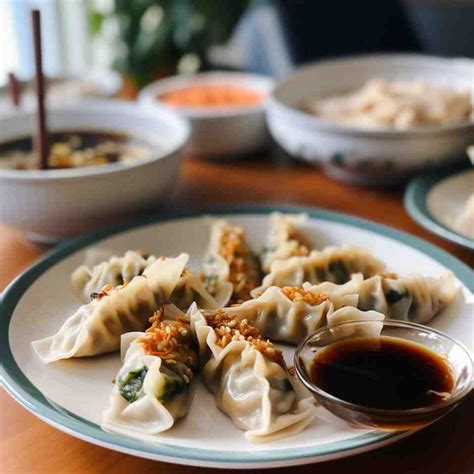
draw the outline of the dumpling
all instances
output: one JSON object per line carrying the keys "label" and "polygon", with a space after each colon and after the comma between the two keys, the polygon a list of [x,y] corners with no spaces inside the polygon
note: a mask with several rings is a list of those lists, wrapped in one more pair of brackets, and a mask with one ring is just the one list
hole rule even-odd
{"label": "dumpling", "polygon": [[258,298],[224,309],[229,314],[241,321],[245,319],[251,324],[257,327],[263,337],[293,344],[297,344],[307,336],[326,323],[327,315],[344,306],[357,306],[357,295],[347,295],[331,298],[328,294],[305,291],[300,287],[270,287]]}
{"label": "dumpling", "polygon": [[194,374],[198,367],[198,353],[194,338],[189,325],[189,319],[182,313],[183,318],[167,319],[166,309],[162,309],[150,319],[151,325],[145,332],[128,333],[122,336],[123,364],[115,379],[115,384],[110,396],[110,405],[103,413],[102,428],[108,431],[116,432],[147,441],[156,441],[155,435],[171,428],[177,420],[188,413],[192,397],[192,383]]}
{"label": "dumpling", "polygon": [[201,278],[188,268],[185,268],[176,285],[169,300],[169,302],[186,311],[194,301],[200,309],[216,309],[220,307],[220,305],[212,295],[208,291]]}
{"label": "dumpling", "polygon": [[357,307],[363,310],[375,310],[384,314],[389,318],[425,324],[442,311],[455,297],[458,292],[452,272],[447,272],[438,278],[426,277],[417,274],[403,277],[385,273],[366,279],[360,274],[353,275],[350,281],[343,285],[337,285],[326,283],[312,286],[305,283],[304,288],[310,291],[323,292],[328,291],[340,295],[355,294],[359,296]]}
{"label": "dumpling", "polygon": [[309,247],[298,228],[299,225],[307,220],[307,214],[284,214],[277,212],[270,214],[270,229],[266,244],[260,256],[263,271],[266,273],[270,272],[272,263],[278,260],[284,260],[294,256],[306,256],[310,252]]}
{"label": "dumpling", "polygon": [[[86,249],[84,259],[84,265],[88,267],[92,267],[110,259],[117,253],[113,250],[111,248],[98,246],[94,246]],[[140,254],[142,252],[136,252]]]}
{"label": "dumpling", "polygon": [[212,226],[209,248],[203,264],[205,283],[208,290],[218,301],[220,305],[237,303],[251,299],[250,291],[261,283],[261,276],[258,258],[254,255],[245,239],[245,233],[242,227],[230,224],[227,220],[222,219],[214,222]]}
{"label": "dumpling", "polygon": [[[345,306],[327,315],[327,319],[326,324],[332,327],[331,333],[338,338],[357,337],[378,337],[381,333],[385,316],[381,313],[374,310],[363,311],[351,306]],[[355,322],[359,321],[359,324],[354,324],[344,325],[343,323]]]}
{"label": "dumpling", "polygon": [[[76,269],[72,275],[72,282],[75,293],[85,302],[90,302],[91,297],[99,293],[104,286],[119,286],[135,277],[143,274],[158,258],[152,255],[146,257],[137,252],[127,251],[124,256],[120,257],[115,256],[92,267],[83,265]],[[199,277],[189,268],[184,268],[171,296],[170,302],[185,310],[195,301],[200,308],[211,309],[219,308],[219,303],[212,297]]]}
{"label": "dumpling", "polygon": [[266,289],[272,286],[282,287],[287,286],[300,286],[305,282],[315,284],[327,281],[340,284],[347,282],[353,273],[362,273],[366,278],[384,271],[384,264],[367,251],[354,246],[343,246],[341,247],[328,247],[321,251],[313,251],[307,256],[299,256],[291,257],[286,260],[278,260],[273,262],[270,273],[264,277],[262,285],[252,291],[252,296],[257,297]]}
{"label": "dumpling", "polygon": [[146,256],[134,251],[127,251],[122,257],[114,256],[91,267],[86,265],[82,265],[75,270],[71,277],[71,281],[74,292],[84,303],[91,302],[91,294],[98,293],[106,285],[110,285],[114,287],[122,285],[126,282],[129,282],[136,276],[142,275],[143,271],[158,259],[152,255]]}
{"label": "dumpling", "polygon": [[370,319],[383,320],[384,316],[378,313],[378,317],[369,312],[357,309],[358,296],[354,294],[339,295],[329,292],[325,293],[314,291],[307,291],[300,287],[269,287],[260,297],[229,308],[224,308],[225,312],[240,321],[246,320],[250,324],[256,326],[263,337],[293,344],[297,344],[320,327],[327,324],[332,325],[350,319],[357,320]]}
{"label": "dumpling", "polygon": [[230,272],[230,268],[229,264],[225,258],[218,254],[209,252],[206,256],[203,265],[203,274],[205,287],[218,303],[220,307],[224,306],[229,303],[233,295],[234,289],[234,285],[229,280]]}
{"label": "dumpling", "polygon": [[149,317],[160,307],[169,300],[189,258],[185,253],[175,258],[163,258],[158,260],[146,269],[143,276],[134,277],[130,283],[114,288],[110,287],[102,290],[91,302],[82,306],[71,316],[64,323],[55,335],[33,342],[32,346],[38,356],[45,364],[66,358],[90,356],[115,351],[120,348],[120,338],[122,334],[133,331],[143,331],[147,326]]}
{"label": "dumpling", "polygon": [[214,395],[217,405],[232,421],[236,427],[245,431],[245,437],[252,442],[268,441],[285,437],[298,433],[312,422],[316,414],[313,399],[298,382],[289,374],[281,352],[260,336],[258,330],[244,321],[239,322],[221,310],[203,313],[192,307],[190,311],[192,328],[197,338],[203,366],[201,372],[205,384]]}

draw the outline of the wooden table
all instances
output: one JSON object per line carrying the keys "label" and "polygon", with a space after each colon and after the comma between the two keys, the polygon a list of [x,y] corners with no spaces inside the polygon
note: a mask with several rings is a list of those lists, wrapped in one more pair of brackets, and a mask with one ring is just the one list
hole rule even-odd
{"label": "wooden table", "polygon": [[[189,158],[184,162],[180,179],[166,207],[181,206],[194,207],[211,203],[274,202],[314,206],[349,213],[383,223],[419,236],[445,249],[473,267],[474,253],[444,241],[421,228],[409,218],[402,206],[402,190],[377,190],[348,186],[332,181],[313,168],[292,162],[278,153],[273,153],[273,160],[268,156],[222,163],[201,161]],[[210,469],[192,468],[145,460],[115,452],[89,444],[59,432],[30,414],[1,390],[0,395],[0,473],[18,473],[145,473],[149,472],[170,473],[195,473],[214,472]],[[317,465],[286,469],[291,472],[308,473],[315,471],[324,474],[371,472],[395,473],[472,474],[474,470],[474,396],[444,419],[400,442],[365,454]],[[45,248],[28,242],[15,230],[0,225],[0,290],[44,252]]]}

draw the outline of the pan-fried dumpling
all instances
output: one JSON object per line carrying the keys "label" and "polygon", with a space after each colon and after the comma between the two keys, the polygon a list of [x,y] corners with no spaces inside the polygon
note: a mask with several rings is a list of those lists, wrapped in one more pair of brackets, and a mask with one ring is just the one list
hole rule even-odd
{"label": "pan-fried dumpling", "polygon": [[203,264],[205,283],[208,290],[221,305],[237,303],[251,299],[250,291],[260,284],[261,277],[258,258],[252,252],[246,240],[244,229],[239,226],[230,224],[227,220],[222,219],[214,222],[212,226],[209,248]]}
{"label": "pan-fried dumpling", "polygon": [[44,364],[67,358],[90,356],[115,351],[120,348],[120,338],[122,334],[133,331],[143,331],[147,326],[149,317],[161,306],[168,302],[188,260],[188,255],[183,254],[175,258],[163,258],[158,260],[146,269],[143,276],[134,277],[130,283],[114,288],[110,287],[103,290],[89,303],[82,306],[71,316],[64,323],[55,335],[36,341],[32,343],[33,348]]}
{"label": "pan-fried dumpling", "polygon": [[143,271],[158,259],[152,255],[146,256],[134,251],[127,251],[122,257],[114,256],[91,267],[86,265],[82,265],[75,270],[71,277],[71,281],[74,292],[84,303],[91,302],[91,294],[98,293],[104,286],[109,285],[115,287],[131,281],[136,276],[142,275]]}
{"label": "pan-fried dumpling", "polygon": [[201,312],[192,307],[190,311],[192,328],[197,338],[203,366],[201,372],[205,384],[214,395],[217,405],[232,421],[238,428],[245,431],[245,437],[252,442],[268,441],[285,437],[298,433],[311,423],[315,417],[314,401],[300,384],[289,374],[281,352],[260,336],[258,330],[244,321],[239,322],[221,310],[210,312]]}
{"label": "pan-fried dumpling", "polygon": [[278,260],[273,262],[270,273],[264,277],[262,285],[252,291],[252,296],[257,297],[266,289],[271,286],[294,286],[299,287],[305,282],[315,284],[327,281],[340,284],[347,282],[353,273],[362,273],[366,278],[382,272],[384,268],[384,264],[367,251],[353,246],[344,246],[340,247],[328,247],[321,251],[313,251],[307,256],[297,256],[284,260]]}
{"label": "pan-fried dumpling", "polygon": [[310,252],[309,247],[297,226],[307,221],[307,214],[284,214],[277,212],[273,212],[270,217],[270,229],[266,244],[261,254],[262,269],[266,273],[270,272],[272,263],[277,260],[284,260],[294,256],[306,256]]}
{"label": "pan-fried dumpling", "polygon": [[144,332],[129,333],[122,336],[123,364],[115,379],[115,384],[110,397],[110,404],[103,414],[102,428],[108,431],[116,432],[147,441],[156,441],[155,435],[171,428],[177,420],[188,413],[192,396],[191,386],[194,374],[198,367],[198,353],[188,320],[184,314],[182,320],[169,320],[162,310],[151,319],[152,325]]}
{"label": "pan-fried dumpling", "polygon": [[[225,312],[240,321],[245,320],[257,327],[263,337],[293,344],[297,344],[320,327],[327,324],[336,324],[343,320],[348,320],[348,314],[353,320],[373,319],[374,314],[369,314],[356,308],[358,299],[357,295],[348,293],[341,296],[335,294],[312,291],[306,291],[300,287],[269,287],[260,297],[229,308],[224,308]],[[381,314],[379,320],[384,318]]]}
{"label": "pan-fried dumpling", "polygon": [[375,310],[384,314],[389,318],[425,324],[442,311],[454,298],[458,292],[452,272],[447,272],[438,278],[426,277],[417,274],[401,277],[394,274],[382,274],[366,279],[360,274],[353,275],[350,281],[343,285],[336,285],[329,283],[325,283],[313,286],[305,283],[304,287],[308,290],[318,292],[328,291],[340,295],[354,294],[358,295],[358,308],[365,310]]}

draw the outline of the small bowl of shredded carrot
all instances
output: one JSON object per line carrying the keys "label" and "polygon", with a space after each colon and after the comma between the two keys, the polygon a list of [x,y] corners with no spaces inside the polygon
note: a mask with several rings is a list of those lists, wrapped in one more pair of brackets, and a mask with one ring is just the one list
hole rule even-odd
{"label": "small bowl of shredded carrot", "polygon": [[254,153],[263,149],[269,141],[265,121],[264,103],[274,86],[273,79],[260,75],[229,72],[211,72],[187,76],[176,76],[154,82],[142,90],[139,96],[139,102],[146,107],[153,107],[158,104],[165,105],[191,121],[192,133],[188,148],[189,153],[203,157],[223,158]]}
{"label": "small bowl of shredded carrot", "polygon": [[170,106],[177,107],[205,109],[222,108],[248,107],[260,105],[264,99],[264,94],[260,92],[244,87],[227,84],[223,84],[203,83],[203,84],[192,85],[166,92],[157,97],[161,101]]}

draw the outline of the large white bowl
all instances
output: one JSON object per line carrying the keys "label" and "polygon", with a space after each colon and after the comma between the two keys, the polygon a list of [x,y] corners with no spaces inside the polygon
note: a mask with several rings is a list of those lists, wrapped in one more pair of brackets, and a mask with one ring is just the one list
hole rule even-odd
{"label": "large white bowl", "polygon": [[[79,103],[51,107],[48,113],[49,131],[74,130],[107,130],[141,136],[156,145],[151,158],[130,164],[115,163],[107,165],[83,168],[52,170],[24,171],[0,169],[0,220],[27,232],[32,239],[45,241],[57,241],[85,231],[100,227],[158,206],[162,197],[169,191],[177,177],[181,152],[187,141],[190,131],[189,124],[183,119],[168,111],[158,107],[153,110],[143,110],[135,104],[111,100],[85,100]],[[0,120],[0,143],[30,135],[33,127],[33,116],[31,112],[21,112]]]}
{"label": "large white bowl", "polygon": [[409,129],[404,131],[381,129],[368,130],[346,125],[336,124],[302,111],[301,107],[305,100],[324,97],[360,88],[368,80],[375,77],[382,77],[387,79],[424,80],[449,87],[462,88],[473,87],[474,61],[465,59],[447,59],[417,55],[388,54],[359,56],[320,62],[305,67],[278,84],[267,103],[267,118],[270,132],[276,141],[290,154],[311,163],[321,164],[328,173],[338,179],[363,184],[389,185],[404,181],[410,174],[427,166],[462,159],[466,148],[474,139],[474,123],[468,122],[456,125]]}
{"label": "large white bowl", "polygon": [[[246,154],[260,150],[268,143],[268,134],[265,122],[265,113],[263,103],[253,106],[198,108],[170,107],[184,117],[190,120],[192,127],[192,132],[188,147],[188,152],[202,157],[223,158]],[[143,89],[140,93],[138,99],[140,103],[149,108],[159,105],[166,105],[157,98],[165,92],[199,84],[222,84],[246,87],[261,93],[267,96],[273,88],[274,83],[272,79],[265,76],[244,73],[222,72],[210,72],[187,76],[176,76],[154,82]]]}

